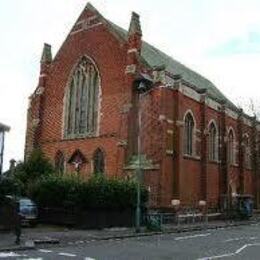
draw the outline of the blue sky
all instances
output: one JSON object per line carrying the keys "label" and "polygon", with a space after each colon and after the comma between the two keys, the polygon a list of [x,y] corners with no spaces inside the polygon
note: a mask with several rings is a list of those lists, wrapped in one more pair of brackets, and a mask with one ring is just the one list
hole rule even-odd
{"label": "blue sky", "polygon": [[[141,19],[144,39],[193,69],[199,72],[217,85],[219,89],[235,103],[244,104],[252,97],[256,102],[260,100],[260,86],[258,78],[260,63],[260,0],[254,0],[163,0],[159,1],[137,0],[92,0],[91,3],[106,17],[124,28],[128,27],[131,11],[136,11],[141,15]],[[11,132],[7,134],[5,165],[6,169],[11,158],[23,159],[26,119],[26,111],[28,103],[28,97],[36,87],[39,70],[39,61],[43,44],[47,42],[52,44],[54,55],[61,45],[75,21],[88,1],[80,0],[0,0],[0,75],[1,79],[0,90],[0,121],[11,126]]]}

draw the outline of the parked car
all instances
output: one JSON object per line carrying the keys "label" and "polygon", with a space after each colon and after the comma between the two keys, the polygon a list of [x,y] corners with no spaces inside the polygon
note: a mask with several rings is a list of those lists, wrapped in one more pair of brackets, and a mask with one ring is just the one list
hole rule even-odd
{"label": "parked car", "polygon": [[19,204],[19,212],[21,217],[22,223],[22,225],[26,225],[28,224],[31,226],[33,226],[37,224],[38,213],[38,209],[37,206],[31,199],[24,197],[25,198],[21,198],[18,200]]}
{"label": "parked car", "polygon": [[8,195],[7,194],[6,198],[16,202],[17,204],[18,202],[18,212],[21,218],[21,223],[23,226],[28,225],[33,226],[37,224],[38,214],[38,209],[36,204],[30,199],[26,197],[15,198],[14,196]]}

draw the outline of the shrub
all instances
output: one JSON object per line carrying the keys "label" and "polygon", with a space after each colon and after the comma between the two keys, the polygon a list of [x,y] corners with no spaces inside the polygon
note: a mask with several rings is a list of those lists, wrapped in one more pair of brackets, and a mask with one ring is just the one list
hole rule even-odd
{"label": "shrub", "polygon": [[22,194],[23,184],[18,181],[12,178],[1,178],[0,181],[0,204],[4,200],[6,195],[12,195],[19,196]]}
{"label": "shrub", "polygon": [[33,151],[33,152],[26,162],[22,162],[18,164],[14,170],[14,177],[18,179],[24,183],[34,181],[39,178],[50,174],[54,172],[54,168],[53,167],[49,161],[40,150],[37,149]]}
{"label": "shrub", "polygon": [[30,157],[29,157],[27,161],[23,162],[19,162],[13,170],[8,170],[5,174],[9,179],[13,179],[14,181],[20,185],[22,195],[28,195],[28,190],[33,183],[39,179],[43,177],[51,175],[54,173],[54,169],[51,164],[48,160],[43,154],[40,150],[34,150]]}
{"label": "shrub", "polygon": [[[80,209],[97,208],[115,208],[119,209],[135,207],[136,201],[136,183],[117,179],[109,179],[102,177],[94,177],[87,181],[84,181],[77,177],[67,176],[60,177],[56,176],[51,176],[47,178],[41,179],[34,184],[31,190],[31,197],[37,202],[40,207],[52,207],[63,208],[72,207]],[[141,200],[143,205],[147,200],[148,196],[146,189],[142,187],[142,198]]]}

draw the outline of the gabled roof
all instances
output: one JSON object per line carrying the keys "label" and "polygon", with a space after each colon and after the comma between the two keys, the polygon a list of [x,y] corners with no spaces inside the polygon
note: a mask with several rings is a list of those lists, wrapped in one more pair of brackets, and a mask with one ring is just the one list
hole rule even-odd
{"label": "gabled roof", "polygon": [[10,129],[10,127],[1,123],[0,124],[0,131],[9,131]]}
{"label": "gabled roof", "polygon": [[[213,99],[221,103],[225,104],[233,110],[237,110],[237,107],[211,82],[207,79],[202,76],[198,73],[190,69],[181,63],[166,54],[143,40],[142,44],[141,55],[141,62],[145,65],[151,68],[164,66],[167,72],[168,72],[172,75],[180,75],[184,81],[190,85],[196,90],[202,90],[206,89],[209,96]],[[100,19],[119,40],[126,42],[128,37],[128,32],[124,29],[115,24],[102,16],[99,12],[91,3],[88,3],[82,13],[87,9],[96,14]]]}
{"label": "gabled roof", "polygon": [[[219,91],[215,85],[207,79],[202,76],[198,73],[190,69],[184,65],[153,46],[148,43],[144,41],[142,42],[141,57],[143,62],[147,65],[152,68],[156,67],[165,66],[166,71],[167,71],[174,75],[181,75],[183,80],[192,85],[197,89],[206,89],[209,96],[218,101],[226,103],[229,106],[234,109],[237,107],[229,100],[226,97],[221,91]],[[123,40],[127,40],[127,31],[109,21],[107,21],[113,31],[117,32]]]}

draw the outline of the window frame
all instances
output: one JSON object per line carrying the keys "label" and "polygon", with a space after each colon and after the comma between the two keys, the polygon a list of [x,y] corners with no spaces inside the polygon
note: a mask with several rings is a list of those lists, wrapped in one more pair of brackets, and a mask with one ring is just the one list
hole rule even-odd
{"label": "window frame", "polygon": [[[63,122],[62,133],[63,139],[77,139],[95,137],[99,135],[100,110],[101,108],[101,79],[98,67],[97,66],[93,59],[85,55],[80,58],[71,70],[65,93],[64,97],[63,114]],[[89,96],[91,90],[95,90],[88,102],[91,101],[92,103],[92,114],[93,121],[90,126],[85,126],[85,131],[83,132],[80,131],[81,116],[80,114],[83,107],[84,102],[81,95],[83,88],[83,83],[87,83],[82,81],[79,85],[74,84],[79,70],[82,69],[81,66],[84,62],[89,66],[88,68],[93,69],[93,74],[87,74],[92,76],[92,80],[96,80],[95,84],[91,85],[90,87],[86,85],[86,90],[85,94]],[[76,89],[76,93],[73,95],[75,99],[72,104],[72,98],[71,91],[74,87]],[[89,107],[88,103],[85,108],[85,113],[88,113]],[[70,123],[73,125],[71,132],[69,132]],[[87,114],[85,116],[85,120],[90,120]],[[86,74],[83,80],[87,80]],[[70,107],[73,106],[73,108]]]}
{"label": "window frame", "polygon": [[[105,153],[103,149],[99,147],[94,151],[93,156],[93,173],[98,175],[102,175],[105,174]],[[96,171],[96,169],[100,167],[100,164],[97,168],[96,164],[97,160],[95,159],[99,159],[99,161],[101,157],[102,161],[102,165],[101,166],[103,169],[103,171]],[[99,156],[101,155],[102,156],[98,158],[96,157]],[[97,162],[100,163],[100,162],[101,161]]]}
{"label": "window frame", "polygon": [[[209,161],[218,162],[219,158],[219,133],[217,125],[215,121],[213,120],[211,120],[208,125],[208,157]],[[212,129],[214,129],[215,133],[213,137],[212,135]]]}
{"label": "window frame", "polygon": [[[191,110],[188,110],[185,114],[183,122],[184,122],[183,141],[183,145],[184,155],[190,157],[195,157],[195,148],[196,150],[195,143],[195,138],[196,123],[195,119]],[[187,127],[187,119],[189,116],[189,120],[190,119],[188,123],[189,124]]]}
{"label": "window frame", "polygon": [[[228,132],[227,133],[227,160],[229,165],[235,166],[236,162],[236,155],[235,148],[236,140],[235,133],[233,129],[234,128],[229,128]],[[232,147],[231,144],[230,139],[230,135],[232,132]]]}

